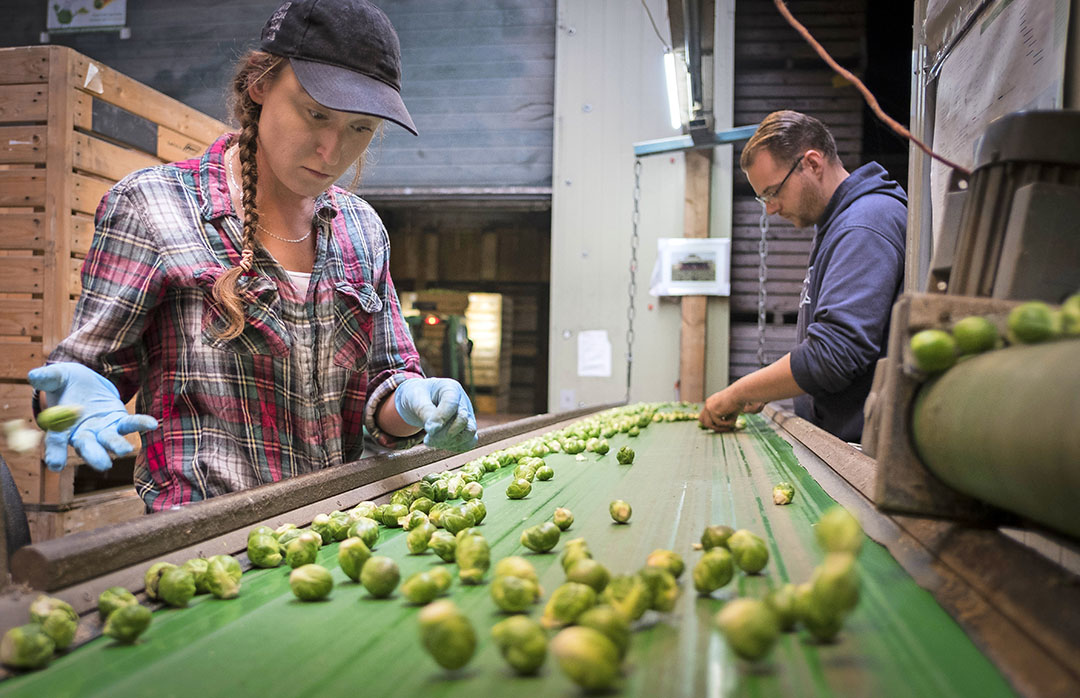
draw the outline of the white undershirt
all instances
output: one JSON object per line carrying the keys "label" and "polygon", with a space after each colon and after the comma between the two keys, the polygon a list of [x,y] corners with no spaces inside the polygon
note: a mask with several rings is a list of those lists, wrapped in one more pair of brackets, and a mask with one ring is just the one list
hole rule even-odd
{"label": "white undershirt", "polygon": [[307,273],[288,270],[285,270],[295,288],[299,291],[301,296],[306,297],[311,275],[311,273]]}

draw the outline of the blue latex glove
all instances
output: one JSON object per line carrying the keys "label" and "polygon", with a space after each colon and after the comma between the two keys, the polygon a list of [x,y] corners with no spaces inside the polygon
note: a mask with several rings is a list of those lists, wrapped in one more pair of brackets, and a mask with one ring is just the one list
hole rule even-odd
{"label": "blue latex glove", "polygon": [[423,427],[427,433],[423,442],[431,448],[466,451],[474,447],[478,441],[476,422],[472,404],[462,386],[455,380],[444,378],[412,378],[398,386],[394,394],[394,405],[400,417],[411,426]]}
{"label": "blue latex glove", "polygon": [[28,373],[29,382],[34,388],[45,392],[49,406],[66,405],[77,405],[83,409],[79,419],[69,430],[56,432],[48,431],[45,438],[45,463],[50,470],[59,471],[65,467],[67,460],[67,447],[69,443],[90,466],[99,471],[109,470],[113,463],[106,449],[119,456],[129,453],[134,449],[122,436],[127,434],[152,430],[158,427],[157,420],[147,415],[128,413],[116,387],[108,380],[84,365],[71,362],[61,362],[34,369]]}

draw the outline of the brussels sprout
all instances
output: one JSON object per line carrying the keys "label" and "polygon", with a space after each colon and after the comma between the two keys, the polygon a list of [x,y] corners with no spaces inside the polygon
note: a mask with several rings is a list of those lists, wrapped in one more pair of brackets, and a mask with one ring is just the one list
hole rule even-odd
{"label": "brussels sprout", "polygon": [[577,582],[588,585],[598,593],[602,592],[610,580],[610,575],[607,569],[600,563],[590,558],[585,558],[577,561],[566,570],[566,577],[568,581]]}
{"label": "brussels sprout", "polygon": [[740,414],[736,419],[734,427],[734,430],[739,431],[746,429],[748,422],[748,418],[744,415]]}
{"label": "brussels sprout", "polygon": [[418,615],[422,643],[438,664],[446,669],[455,670],[464,666],[472,657],[476,648],[476,637],[474,629],[466,616],[450,600],[439,600],[426,605]]}
{"label": "brussels sprout", "polygon": [[338,551],[338,561],[339,565],[348,578],[355,582],[359,582],[363,566],[371,556],[371,551],[365,542],[360,537],[350,537],[340,543]]}
{"label": "brussels sprout", "polygon": [[579,615],[596,604],[597,597],[596,593],[592,587],[575,582],[566,582],[554,591],[546,604],[541,620],[541,624],[548,628],[553,628],[574,623]]}
{"label": "brussels sprout", "polygon": [[163,573],[159,579],[156,592],[157,598],[174,607],[184,607],[195,594],[195,582],[191,572],[186,569],[174,566]]}
{"label": "brussels sprout", "polygon": [[617,460],[620,465],[628,465],[632,464],[635,456],[635,451],[627,446],[623,446],[619,450],[616,455]]}
{"label": "brussels sprout", "polygon": [[443,528],[442,517],[445,512],[452,508],[452,505],[445,502],[436,503],[429,511],[428,516],[429,522],[438,527]]}
{"label": "brussels sprout", "polygon": [[360,581],[368,592],[375,598],[384,598],[390,596],[400,581],[400,574],[398,566],[393,559],[383,556],[372,556],[364,564],[361,571]]}
{"label": "brussels sprout", "polygon": [[602,456],[607,454],[610,450],[610,446],[609,442],[605,439],[600,439],[596,444],[594,448],[594,452]]}
{"label": "brussels sprout", "polygon": [[435,554],[445,562],[454,562],[456,557],[456,548],[457,542],[455,536],[445,531],[440,530],[432,534],[428,544]]}
{"label": "brussels sprout", "polygon": [[623,524],[628,522],[632,513],[632,509],[629,503],[622,500],[615,500],[610,503],[609,508],[609,512],[613,520],[617,523]]}
{"label": "brussels sprout", "polygon": [[648,584],[638,575],[615,575],[605,588],[601,598],[603,602],[610,605],[620,612],[630,621],[634,621],[640,618],[652,605],[652,591]]}
{"label": "brussels sprout", "polygon": [[815,535],[822,548],[827,552],[848,552],[854,554],[858,553],[863,542],[864,534],[860,524],[846,509],[839,505],[835,505],[825,512],[815,527]]}
{"label": "brussels sprout", "polygon": [[627,432],[629,437],[635,437],[639,436],[640,432],[640,428],[634,424]]}
{"label": "brussels sprout", "polygon": [[560,528],[551,522],[545,521],[545,522],[525,529],[520,536],[520,543],[531,550],[537,552],[547,552],[554,548],[559,541],[560,533]]}
{"label": "brussels sprout", "polygon": [[286,550],[289,543],[298,538],[304,533],[304,531],[294,526],[291,528],[277,533],[277,538],[280,548],[284,551]]}
{"label": "brussels sprout", "polygon": [[374,549],[379,537],[379,525],[377,521],[366,517],[362,517],[355,520],[348,530],[348,538],[359,537],[369,549]]}
{"label": "brussels sprout", "polygon": [[574,455],[582,453],[586,450],[586,442],[580,439],[570,439],[564,447],[564,452],[570,455]]}
{"label": "brussels sprout", "polygon": [[347,538],[349,529],[356,519],[348,513],[338,511],[334,511],[329,514],[329,530],[330,538],[328,539],[324,536],[324,539],[334,541],[339,542]]}
{"label": "brussels sprout", "polygon": [[818,602],[814,597],[812,583],[808,582],[795,587],[794,609],[796,617],[813,637],[820,642],[829,642],[837,635],[843,624],[843,615],[830,610]]}
{"label": "brussels sprout", "polygon": [[41,410],[36,417],[36,421],[39,427],[46,431],[61,432],[71,428],[77,422],[83,411],[82,406],[75,404],[52,406]]}
{"label": "brussels sprout", "polygon": [[533,604],[538,600],[540,593],[537,583],[530,579],[511,575],[501,575],[496,577],[491,585],[490,592],[496,606],[503,611],[513,613],[525,612]]}
{"label": "brussels sprout", "polygon": [[786,505],[791,503],[795,494],[794,486],[788,482],[782,482],[774,486],[772,495],[774,504],[779,505]]}
{"label": "brussels sprout", "polygon": [[532,487],[529,480],[522,478],[517,478],[506,488],[506,496],[510,499],[524,499],[531,491]]}
{"label": "brussels sprout", "polygon": [[754,574],[759,572],[767,565],[769,554],[764,540],[744,528],[734,532],[728,541],[728,547],[736,564],[747,573]]}
{"label": "brussels sprout", "polygon": [[651,603],[650,608],[662,612],[668,612],[674,609],[680,590],[677,582],[673,575],[665,569],[658,567],[647,567],[640,570],[638,574],[649,587],[651,592]]}
{"label": "brussels sprout", "polygon": [[286,547],[286,553],[285,558],[286,562],[291,568],[295,569],[305,565],[314,563],[316,559],[318,550],[318,546],[301,536],[289,542]]}
{"label": "brussels sprout", "polygon": [[376,518],[384,525],[390,528],[401,527],[401,521],[409,512],[407,506],[400,504],[387,504],[379,507],[379,511],[381,511],[381,518]]}
{"label": "brussels sprout", "polygon": [[29,611],[31,620],[41,625],[45,633],[52,639],[56,649],[61,650],[69,646],[74,637],[78,623],[78,616],[70,604],[60,599],[41,595],[30,604]]}
{"label": "brussels sprout", "polygon": [[765,656],[772,648],[779,636],[780,630],[779,621],[771,609],[762,601],[755,599],[741,598],[727,602],[716,617],[716,623],[732,650],[741,657],[748,660],[756,660]]}
{"label": "brussels sprout", "polygon": [[411,531],[421,525],[428,523],[428,517],[424,512],[414,511],[406,515],[400,522],[403,529],[407,532]]}
{"label": "brussels sprout", "polygon": [[421,554],[427,550],[431,536],[437,530],[435,526],[426,521],[418,527],[411,530],[406,537],[407,548],[411,554]]}
{"label": "brussels sprout", "polygon": [[438,480],[432,483],[432,499],[437,503],[447,501],[449,498],[449,491],[447,482],[444,480]]}
{"label": "brussels sprout", "polygon": [[484,488],[479,482],[473,481],[465,484],[461,491],[461,498],[466,501],[470,500],[481,499],[483,496]]}
{"label": "brussels sprout", "polygon": [[440,583],[433,578],[430,573],[421,571],[412,575],[401,584],[401,591],[407,603],[421,605],[433,601],[441,592]]}
{"label": "brussels sprout", "polygon": [[98,605],[99,615],[104,621],[112,612],[121,607],[138,603],[137,599],[130,591],[123,587],[115,586],[107,589],[99,594]]}
{"label": "brussels sprout", "polygon": [[407,510],[415,498],[415,494],[408,489],[403,489],[394,492],[391,496],[390,500],[390,504],[404,506]]}
{"label": "brussels sprout", "polygon": [[302,601],[314,601],[321,600],[329,595],[333,587],[333,581],[330,571],[318,564],[306,564],[295,569],[290,573],[289,582],[293,594]]}
{"label": "brussels sprout", "polygon": [[859,579],[854,557],[851,553],[828,553],[821,565],[815,569],[811,579],[813,600],[826,611],[834,615],[842,616],[855,607],[859,598]]}
{"label": "brussels sprout", "polygon": [[464,538],[468,536],[477,535],[482,536],[483,534],[479,531],[472,527],[470,527],[463,529],[456,534],[455,535],[455,540],[460,547],[461,542]]}
{"label": "brussels sprout", "polygon": [[600,442],[600,439],[596,437],[593,437],[586,440],[586,451],[591,452],[595,452]]}
{"label": "brussels sprout", "polygon": [[493,573],[495,577],[506,576],[513,576],[530,580],[539,587],[539,579],[534,567],[526,558],[519,556],[509,556],[501,559],[495,566]]}
{"label": "brussels sprout", "polygon": [[477,461],[472,461],[464,466],[459,472],[459,474],[464,483],[462,490],[461,497],[465,500],[465,490],[467,485],[479,482],[486,472],[483,466]]}
{"label": "brussels sprout", "polygon": [[629,646],[631,634],[630,622],[622,612],[607,604],[602,604],[593,607],[583,613],[577,618],[576,625],[591,628],[604,634],[616,646],[620,660],[624,657]]}
{"label": "brussels sprout", "polygon": [[234,559],[228,556],[220,555],[209,558],[207,570],[203,577],[205,585],[210,593],[220,599],[230,599],[235,598],[239,595],[240,583],[240,575],[234,573],[235,569],[228,561],[232,561],[238,565]]}
{"label": "brussels sprout", "polygon": [[729,539],[735,530],[729,526],[723,525],[709,525],[704,531],[701,537],[701,545],[706,550],[710,550],[716,547],[720,547],[727,548]]}
{"label": "brussels sprout", "polygon": [[531,463],[527,463],[523,462],[518,464],[513,471],[513,477],[516,479],[525,479],[531,483],[535,478],[538,467],[534,467]]}
{"label": "brussels sprout", "polygon": [[591,553],[584,538],[577,538],[566,542],[560,560],[565,573],[576,561],[583,559],[592,557]]}
{"label": "brussels sprout", "polygon": [[461,507],[454,507],[443,511],[441,518],[441,523],[443,528],[450,533],[456,535],[459,531],[472,526],[473,522],[471,516]]}
{"label": "brussels sprout", "polygon": [[419,497],[413,501],[409,508],[411,512],[419,511],[427,514],[435,504],[433,500],[427,497]]}
{"label": "brussels sprout", "polygon": [[281,543],[281,536],[287,532],[292,531],[299,531],[298,527],[294,524],[290,523],[286,523],[273,530],[272,535],[276,539]]}
{"label": "brussels sprout", "polygon": [[796,594],[794,585],[789,583],[772,590],[765,596],[764,601],[775,614],[782,631],[789,631],[794,628],[797,620],[795,601]]}
{"label": "brussels sprout", "polygon": [[650,553],[646,560],[646,566],[651,566],[660,567],[667,570],[677,579],[681,576],[685,568],[684,562],[681,556],[671,550],[658,549]]}
{"label": "brussels sprout", "polygon": [[331,520],[329,514],[317,514],[311,522],[311,530],[319,534],[324,542],[329,542],[333,540],[333,532],[334,528]]}
{"label": "brussels sprout", "polygon": [[695,566],[693,572],[693,580],[695,588],[701,595],[707,595],[729,583],[733,577],[734,567],[732,556],[726,548],[716,547],[705,553]]}
{"label": "brussels sprout", "polygon": [[144,580],[147,597],[153,600],[158,600],[158,587],[161,576],[168,570],[176,567],[176,565],[166,562],[156,562],[147,571],[144,576]]}
{"label": "brussels sprout", "polygon": [[264,535],[274,536],[275,532],[271,527],[261,525],[251,529],[248,533],[248,541],[257,536]]}
{"label": "brussels sprout", "polygon": [[459,580],[465,584],[480,584],[490,565],[490,546],[484,537],[480,535],[469,535],[458,541],[455,555],[459,568]]}
{"label": "brussels sprout", "polygon": [[376,519],[374,515],[377,511],[378,505],[371,501],[362,501],[355,506],[349,513],[353,521],[360,517],[372,519]]}
{"label": "brussels sprout", "polygon": [[193,558],[184,562],[181,567],[188,570],[193,576],[195,583],[197,595],[202,594],[209,593],[209,589],[206,585],[205,575],[209,565],[209,561],[204,558]]}
{"label": "brussels sprout", "polygon": [[29,605],[29,611],[31,622],[42,623],[54,612],[58,610],[67,615],[77,622],[78,616],[71,605],[61,599],[44,595],[40,595]]}
{"label": "brussels sprout", "polygon": [[152,618],[152,612],[146,607],[136,603],[116,608],[107,618],[103,630],[103,634],[120,642],[130,644],[135,642],[138,638],[150,625]]}
{"label": "brussels sprout", "polygon": [[599,691],[609,688],[616,680],[619,670],[619,653],[617,648],[606,635],[592,628],[576,626],[562,630],[551,641],[550,648],[562,671],[577,684],[590,691]]}
{"label": "brussels sprout", "polygon": [[468,501],[464,504],[464,508],[468,514],[470,514],[473,521],[473,526],[478,525],[486,518],[487,514],[486,504],[480,499],[473,499]]}
{"label": "brussels sprout", "polygon": [[0,642],[0,662],[9,667],[21,669],[35,669],[43,667],[50,661],[55,650],[55,643],[37,622],[9,629]]}
{"label": "brussels sprout", "polygon": [[280,565],[282,558],[280,547],[276,539],[269,535],[260,535],[249,538],[247,552],[249,560],[254,566],[262,568],[272,568]]}
{"label": "brussels sprout", "polygon": [[442,473],[429,473],[422,478],[422,482],[428,482],[434,487],[436,483],[442,480]]}
{"label": "brussels sprout", "polygon": [[439,594],[445,593],[452,586],[452,578],[451,574],[445,566],[436,566],[427,570],[426,572],[435,584]]}
{"label": "brussels sprout", "polygon": [[316,531],[309,529],[303,531],[293,540],[299,540],[304,544],[313,547],[316,551],[324,545],[325,541]]}
{"label": "brussels sprout", "polygon": [[535,479],[542,481],[548,481],[554,478],[554,471],[550,466],[545,465],[538,468],[535,473]]}
{"label": "brussels sprout", "polygon": [[434,487],[432,482],[425,480],[421,480],[413,485],[414,498],[410,508],[420,499],[427,499],[433,501],[433,497]]}
{"label": "brussels sprout", "polygon": [[568,508],[559,507],[554,511],[553,518],[553,522],[561,531],[565,531],[573,524],[574,518],[572,513]]}
{"label": "brussels sprout", "polygon": [[492,629],[492,639],[506,661],[518,674],[527,675],[535,673],[546,659],[547,649],[547,639],[543,629],[537,622],[524,615],[516,615],[499,622]]}
{"label": "brussels sprout", "polygon": [[499,469],[500,465],[497,458],[490,455],[481,459],[482,468],[487,472],[493,472]]}

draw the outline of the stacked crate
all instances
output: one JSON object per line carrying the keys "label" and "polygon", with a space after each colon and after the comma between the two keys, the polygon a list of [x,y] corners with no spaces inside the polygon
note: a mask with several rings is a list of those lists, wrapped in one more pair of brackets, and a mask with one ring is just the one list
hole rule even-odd
{"label": "stacked crate", "polygon": [[[112,184],[136,169],[197,156],[226,129],[225,125],[66,47],[44,46],[0,49],[0,420],[32,418],[26,372],[44,363],[51,350],[67,335],[80,286],[80,270],[94,233],[93,217],[99,201]],[[40,452],[18,454],[0,446],[24,502],[34,540],[45,539],[138,516],[143,508],[128,478],[125,484],[90,477],[78,488],[81,471],[93,476],[89,468],[69,467],[57,474],[43,468]],[[95,483],[120,486],[95,489]]]}

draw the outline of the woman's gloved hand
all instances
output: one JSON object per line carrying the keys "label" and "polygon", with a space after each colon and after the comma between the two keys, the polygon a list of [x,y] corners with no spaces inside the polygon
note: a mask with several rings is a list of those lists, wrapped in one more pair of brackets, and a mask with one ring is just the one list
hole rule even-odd
{"label": "woman's gloved hand", "polygon": [[422,427],[427,432],[423,443],[433,448],[466,452],[477,444],[477,428],[472,404],[467,394],[457,381],[446,378],[412,378],[399,385],[394,394],[394,406],[402,420],[414,427]]}
{"label": "woman's gloved hand", "polygon": [[81,414],[73,426],[63,431],[48,431],[45,438],[45,463],[50,470],[61,471],[67,463],[67,445],[71,445],[90,466],[99,471],[108,470],[112,465],[112,460],[106,449],[118,456],[130,453],[134,448],[122,437],[127,434],[152,430],[158,427],[158,421],[149,415],[128,413],[116,387],[107,379],[82,364],[71,362],[61,362],[31,370],[27,377],[34,388],[45,392],[49,406],[72,405],[81,408]]}

